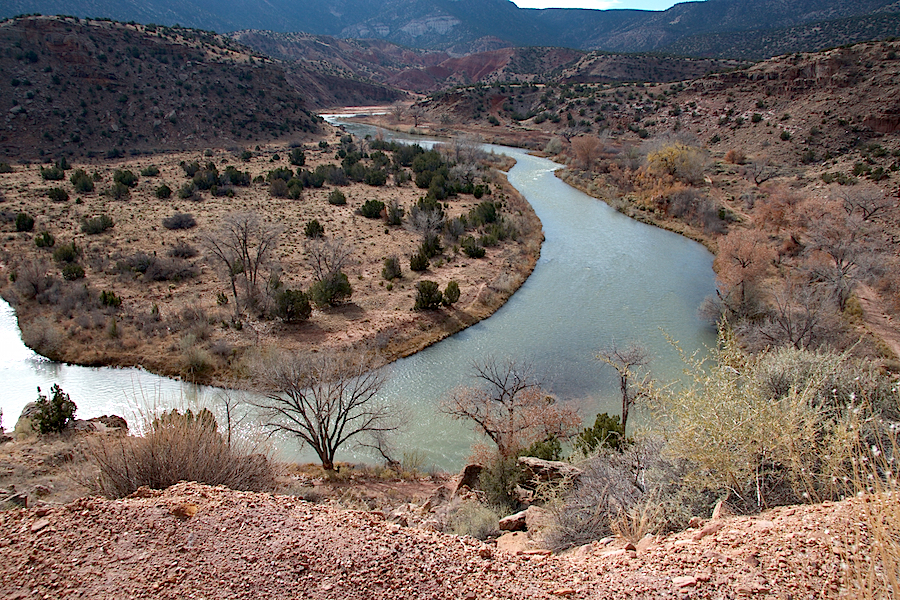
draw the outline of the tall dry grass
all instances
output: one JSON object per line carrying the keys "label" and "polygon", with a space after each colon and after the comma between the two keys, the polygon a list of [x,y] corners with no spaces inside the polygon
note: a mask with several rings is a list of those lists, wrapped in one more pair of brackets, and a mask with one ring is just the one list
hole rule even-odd
{"label": "tall dry grass", "polygon": [[129,495],[144,486],[154,489],[164,489],[180,481],[192,481],[212,485],[223,485],[236,490],[265,491],[274,487],[273,467],[269,458],[252,446],[222,435],[218,429],[215,418],[207,408],[195,413],[189,410],[182,413],[174,409],[147,418],[142,436],[115,436],[91,440],[86,450],[87,458],[97,465],[99,473],[94,481],[90,482],[95,491],[110,498],[119,498]]}
{"label": "tall dry grass", "polygon": [[851,508],[852,521],[845,540],[846,551],[844,561],[847,566],[845,585],[849,597],[865,600],[900,599],[900,482],[897,471],[900,458],[900,428],[895,424],[880,427],[883,434],[878,442],[868,446],[858,445],[858,454],[853,464],[853,480],[857,490],[857,497]]}

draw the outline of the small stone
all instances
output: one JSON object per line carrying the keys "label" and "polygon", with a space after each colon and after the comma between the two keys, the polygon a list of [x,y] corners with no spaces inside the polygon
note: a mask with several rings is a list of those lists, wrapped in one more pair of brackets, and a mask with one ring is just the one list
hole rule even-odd
{"label": "small stone", "polygon": [[712,520],[717,520],[728,516],[732,516],[734,513],[728,504],[725,503],[724,500],[720,500],[715,506],[711,516]]}
{"label": "small stone", "polygon": [[629,542],[624,546],[624,550],[628,551],[637,552],[637,547],[631,542]]}
{"label": "small stone", "polygon": [[576,594],[576,589],[565,587],[567,588],[559,588],[553,591],[552,594],[557,596],[566,597]]}
{"label": "small stone", "polygon": [[693,535],[693,541],[699,541],[706,536],[714,534],[723,528],[723,523],[719,522],[711,522],[706,524],[702,529]]}
{"label": "small stone", "polygon": [[675,587],[680,588],[692,586],[696,585],[697,581],[696,577],[690,576],[682,576],[673,578],[673,583]]}
{"label": "small stone", "polygon": [[44,529],[50,525],[50,520],[46,518],[41,518],[33,523],[31,526],[31,532],[35,533],[39,532]]}
{"label": "small stone", "polygon": [[484,559],[488,559],[492,558],[493,552],[491,547],[486,545],[479,548],[478,553],[479,557]]}

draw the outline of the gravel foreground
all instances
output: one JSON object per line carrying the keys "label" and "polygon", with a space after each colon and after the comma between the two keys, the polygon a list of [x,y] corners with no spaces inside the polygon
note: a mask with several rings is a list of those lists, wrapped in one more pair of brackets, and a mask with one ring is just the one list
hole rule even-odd
{"label": "gravel foreground", "polygon": [[849,503],[777,508],[757,517],[725,517],[676,534],[641,540],[635,547],[622,540],[590,544],[556,556],[535,548],[504,553],[496,543],[398,526],[376,512],[346,511],[285,496],[236,491],[183,482],[163,492],[139,490],[135,497],[116,501],[87,497],[65,505],[0,512],[0,597],[11,599],[38,598],[153,598],[236,599],[267,598],[350,599],[398,598],[467,600],[545,598],[827,598],[840,596],[842,541],[855,523]]}

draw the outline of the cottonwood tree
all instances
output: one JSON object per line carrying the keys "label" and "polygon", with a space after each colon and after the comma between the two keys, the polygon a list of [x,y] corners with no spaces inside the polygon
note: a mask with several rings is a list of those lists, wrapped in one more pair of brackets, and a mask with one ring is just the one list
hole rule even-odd
{"label": "cottonwood tree", "polygon": [[270,431],[294,436],[313,449],[321,461],[324,470],[332,471],[337,450],[353,441],[372,447],[386,448],[386,436],[397,432],[405,424],[403,414],[379,394],[387,381],[383,370],[375,369],[374,356],[366,351],[350,357],[325,352],[304,356],[280,355],[257,366],[257,378],[264,383],[265,399],[256,404],[263,412],[266,426]]}
{"label": "cottonwood tree", "polygon": [[226,216],[217,231],[203,236],[203,242],[212,257],[223,266],[229,278],[235,303],[235,310],[238,314],[240,310],[237,281],[243,279],[248,305],[255,306],[259,293],[258,283],[262,270],[267,266],[273,252],[277,249],[281,228],[263,223],[255,212],[246,213],[233,213]]}
{"label": "cottonwood tree", "polygon": [[352,256],[352,248],[341,236],[329,239],[323,237],[307,241],[305,248],[306,252],[307,262],[313,271],[315,281],[310,288],[309,295],[314,302],[321,306],[329,306],[338,304],[349,298],[353,291],[346,275],[343,271],[350,263]]}
{"label": "cottonwood tree", "polygon": [[620,347],[615,342],[599,350],[595,356],[597,360],[614,368],[618,375],[620,388],[622,406],[621,417],[622,430],[626,431],[628,417],[631,408],[635,402],[641,395],[641,391],[649,379],[649,375],[641,370],[649,363],[650,357],[648,351],[642,346],[633,342],[624,347]]}
{"label": "cottonwood tree", "polygon": [[533,373],[533,368],[529,365],[508,360],[499,362],[492,357],[473,363],[473,376],[478,385],[473,386],[461,386],[451,391],[442,404],[442,411],[454,418],[473,421],[477,431],[494,443],[500,456],[508,457],[536,442],[550,438],[567,439],[575,432],[580,423],[580,419],[575,410],[559,403],[542,388]]}
{"label": "cottonwood tree", "polygon": [[741,319],[752,315],[758,307],[759,285],[772,266],[776,253],[768,244],[765,235],[757,230],[735,229],[719,240],[714,266],[717,282],[717,296],[726,314],[734,315]]}

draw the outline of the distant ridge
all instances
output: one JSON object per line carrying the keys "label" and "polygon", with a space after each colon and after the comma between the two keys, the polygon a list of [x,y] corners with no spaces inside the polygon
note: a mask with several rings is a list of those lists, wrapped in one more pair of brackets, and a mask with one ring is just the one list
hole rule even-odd
{"label": "distant ridge", "polygon": [[[7,0],[0,5],[0,18],[26,13],[66,14],[189,27],[225,32],[253,29],[280,32],[303,32],[347,38],[384,40],[408,47],[445,50],[457,55],[509,46],[549,46],[620,52],[670,51],[693,55],[760,58],[776,54],[786,47],[808,50],[834,45],[878,37],[900,36],[896,15],[900,13],[900,2],[893,0],[762,0],[751,3],[741,0],[711,0],[678,4],[665,11],[557,9],[521,9],[508,0],[333,0],[326,3],[319,0],[155,0],[118,2],[111,0]],[[740,52],[740,42],[749,42],[754,50]],[[768,40],[765,33],[777,30],[776,38]],[[803,27],[815,23],[814,32]],[[736,32],[752,32],[749,37]]]}

